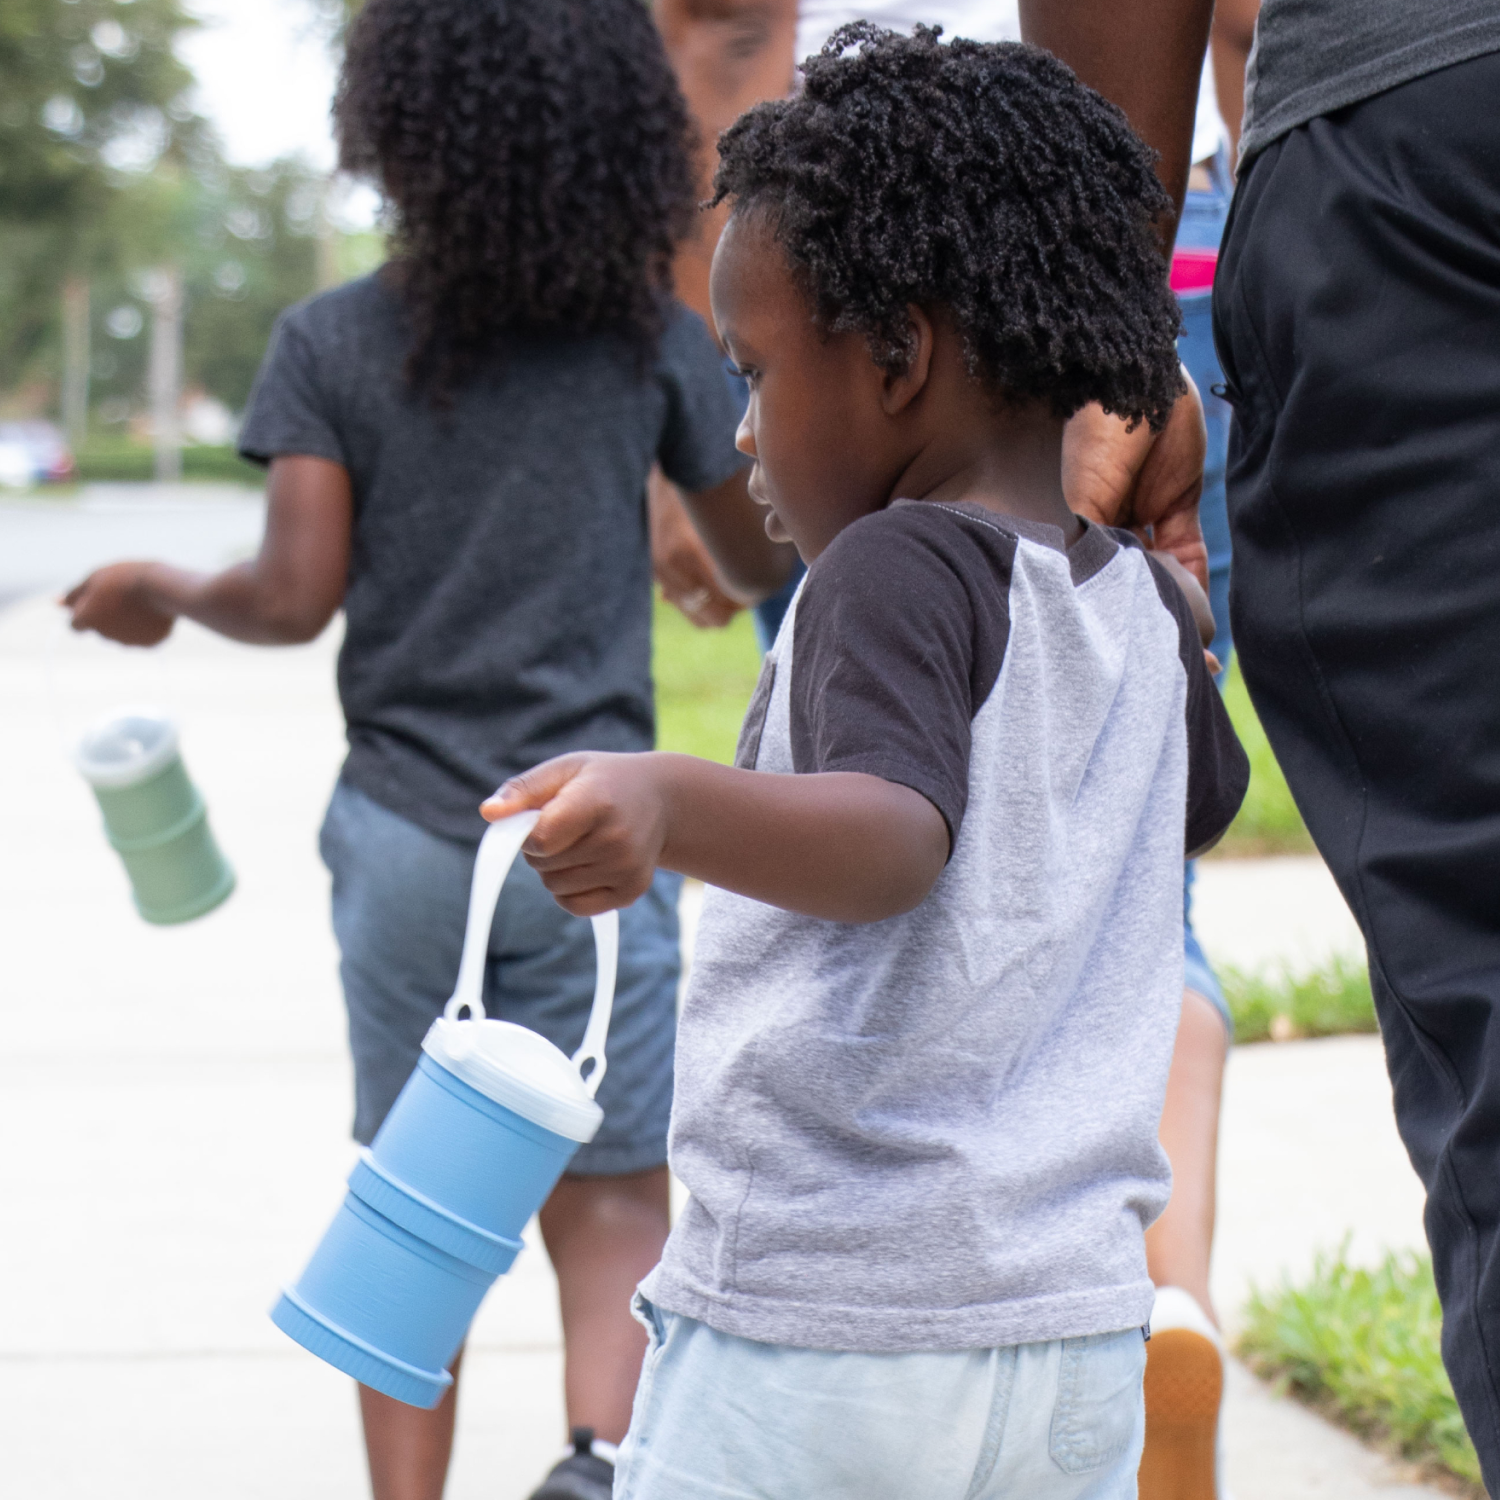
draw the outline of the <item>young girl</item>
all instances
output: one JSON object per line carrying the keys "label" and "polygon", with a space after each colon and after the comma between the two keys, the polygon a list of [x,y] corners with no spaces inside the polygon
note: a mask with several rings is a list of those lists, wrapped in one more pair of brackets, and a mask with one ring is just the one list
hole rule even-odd
{"label": "young girl", "polygon": [[[239,640],[271,644],[312,640],[342,604],[347,621],[337,678],[351,748],[322,829],[356,1073],[355,1138],[368,1143],[403,1084],[456,976],[481,799],[507,777],[568,749],[647,750],[653,743],[646,479],[654,461],[689,497],[693,515],[748,595],[771,592],[786,569],[748,502],[721,357],[702,321],[668,299],[670,258],[692,215],[687,115],[646,8],[636,0],[530,5],[508,0],[370,0],[353,26],[335,113],[344,167],[376,176],[392,213],[392,259],[379,273],[296,306],[281,320],[240,436],[243,453],[269,465],[267,533],[257,559],[210,578],[140,561],[100,569],[70,593],[74,624],[131,644],[154,645],[182,614]],[[628,1315],[631,1289],[658,1258],[668,1227],[666,1152],[678,972],[675,877],[663,876],[623,915],[621,964],[601,1129],[541,1213],[543,1234],[558,1275],[567,1352],[566,1399],[577,1447],[537,1494],[552,1500],[603,1500],[610,1493],[612,1443],[623,1436],[645,1339]],[[487,1007],[572,1051],[580,1042],[594,982],[590,928],[560,912],[524,865],[511,874],[492,935]],[[434,1500],[442,1491],[454,1421],[453,1393],[430,1414],[362,1388],[361,1405],[376,1500]]]}

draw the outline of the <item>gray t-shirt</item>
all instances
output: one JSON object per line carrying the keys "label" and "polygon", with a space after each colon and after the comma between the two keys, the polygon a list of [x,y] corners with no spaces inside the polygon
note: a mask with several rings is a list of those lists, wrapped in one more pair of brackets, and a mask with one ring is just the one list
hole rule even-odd
{"label": "gray t-shirt", "polygon": [[1447,66],[1500,49],[1500,0],[1264,0],[1257,23],[1255,42],[1247,71],[1242,159],[1246,159],[1297,126]]}
{"label": "gray t-shirt", "polygon": [[1013,521],[975,506],[901,502],[848,527],[814,563],[767,659],[740,743],[739,764],[770,772],[856,771],[913,787],[936,805],[953,835],[950,861],[927,898],[910,913],[860,926],[805,917],[717,889],[707,892],[679,1032],[670,1160],[692,1196],[643,1292],[659,1305],[740,1337],[810,1348],[888,1352],[986,1347],[1108,1332],[1144,1324],[1153,1305],[1141,1231],[1165,1206],[1171,1176],[1156,1135],[1181,1003],[1183,858],[1227,828],[1247,785],[1248,767],[1206,668],[1196,628],[1180,591],[1129,535],[1091,528],[1067,551],[1060,530]]}
{"label": "gray t-shirt", "polygon": [[292,453],[331,459],[349,470],[354,491],[354,527],[338,678],[350,746],[343,775],[377,802],[438,834],[477,841],[484,829],[476,805],[508,776],[570,749],[640,751],[654,744],[650,658],[651,575],[644,490],[652,462],[690,493],[714,487],[742,466],[733,442],[739,415],[724,378],[721,355],[699,317],[676,307],[653,363],[620,340],[510,337],[490,365],[464,384],[448,410],[437,410],[405,385],[406,329],[400,303],[377,276],[314,297],[283,315],[257,382],[239,444],[254,461]]}

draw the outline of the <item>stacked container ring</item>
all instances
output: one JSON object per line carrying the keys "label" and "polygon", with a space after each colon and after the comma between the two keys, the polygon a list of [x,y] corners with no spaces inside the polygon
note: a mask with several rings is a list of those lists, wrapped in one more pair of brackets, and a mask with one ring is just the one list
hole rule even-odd
{"label": "stacked container ring", "polygon": [[216,908],[231,894],[236,880],[210,829],[203,799],[186,772],[173,720],[155,709],[122,709],[84,735],[74,750],[74,762],[91,786],[104,818],[106,837],[125,865],[137,909],[146,921],[163,925],[189,921]]}

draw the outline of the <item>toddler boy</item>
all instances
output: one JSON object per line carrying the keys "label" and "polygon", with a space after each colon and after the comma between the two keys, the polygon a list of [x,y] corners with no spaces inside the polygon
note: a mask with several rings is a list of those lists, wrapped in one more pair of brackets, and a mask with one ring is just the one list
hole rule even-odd
{"label": "toddler boy", "polygon": [[567,909],[587,914],[634,900],[660,865],[710,883],[679,1035],[671,1162],[693,1196],[637,1302],[652,1339],[615,1485],[624,1500],[833,1496],[1051,1500],[1133,1496],[1142,1435],[1143,1330],[1153,1301],[1141,1233],[1166,1203],[1170,1178],[1156,1133],[1182,988],[1181,862],[1220,837],[1241,801],[1249,770],[1215,692],[1183,587],[1135,538],[1084,524],[1063,503],[1062,424],[1085,402],[1159,425],[1178,393],[1177,319],[1152,223],[1168,206],[1146,150],[1119,112],[1037,49],[886,34],[862,23],[834,35],[796,99],[758,105],[721,138],[717,196],[733,204],[711,281],[717,328],[751,389],[739,437],[772,538],[793,540],[811,569],[766,661],[732,769],[674,755],[566,755],[506,784],[485,814],[543,807],[527,856]]}

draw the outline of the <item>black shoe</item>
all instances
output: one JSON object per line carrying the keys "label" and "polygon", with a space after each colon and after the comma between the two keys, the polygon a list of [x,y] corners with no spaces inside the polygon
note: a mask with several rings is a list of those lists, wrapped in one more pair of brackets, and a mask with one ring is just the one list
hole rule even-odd
{"label": "black shoe", "polygon": [[600,1443],[596,1445],[593,1428],[579,1427],[571,1431],[573,1451],[555,1466],[539,1488],[532,1493],[531,1500],[611,1500],[614,1476],[613,1445]]}

